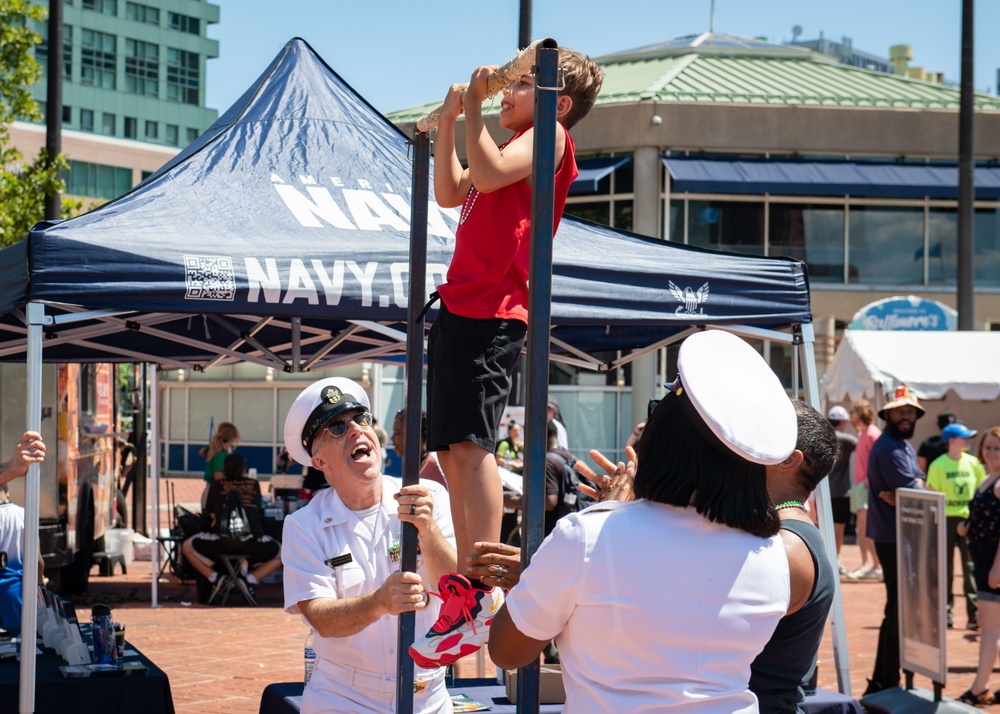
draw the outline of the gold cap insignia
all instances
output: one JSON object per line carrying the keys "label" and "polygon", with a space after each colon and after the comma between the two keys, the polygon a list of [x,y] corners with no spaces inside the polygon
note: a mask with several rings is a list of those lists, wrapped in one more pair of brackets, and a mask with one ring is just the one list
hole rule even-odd
{"label": "gold cap insignia", "polygon": [[324,402],[335,405],[341,401],[342,397],[342,393],[340,389],[334,386],[326,386],[321,393],[321,400]]}

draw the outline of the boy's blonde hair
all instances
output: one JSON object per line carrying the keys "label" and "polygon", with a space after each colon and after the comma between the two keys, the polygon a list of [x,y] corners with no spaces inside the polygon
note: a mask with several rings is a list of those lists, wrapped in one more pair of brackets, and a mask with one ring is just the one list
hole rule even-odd
{"label": "boy's blonde hair", "polygon": [[603,82],[603,71],[588,57],[576,51],[563,47],[559,47],[559,64],[563,72],[564,89],[559,93],[570,97],[574,101],[569,113],[562,118],[561,122],[566,129],[571,128],[587,115],[595,103]]}

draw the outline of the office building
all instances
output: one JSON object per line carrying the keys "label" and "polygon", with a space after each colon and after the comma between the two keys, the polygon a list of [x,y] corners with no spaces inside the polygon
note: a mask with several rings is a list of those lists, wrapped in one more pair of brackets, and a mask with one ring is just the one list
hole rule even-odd
{"label": "office building", "polygon": [[[206,28],[219,20],[219,6],[202,0],[63,0],[63,151],[68,157],[67,194],[107,200],[128,190],[194,139],[217,119],[218,112],[205,106],[206,62],[218,56],[218,42],[207,37]],[[16,122],[11,131],[13,143],[27,156],[33,156],[44,143],[44,126]],[[47,24],[41,22],[36,28],[44,40],[36,49],[36,58],[43,67],[42,79],[35,88],[35,98],[46,111],[46,68],[49,52]],[[45,0],[35,0],[35,4],[47,7]]]}

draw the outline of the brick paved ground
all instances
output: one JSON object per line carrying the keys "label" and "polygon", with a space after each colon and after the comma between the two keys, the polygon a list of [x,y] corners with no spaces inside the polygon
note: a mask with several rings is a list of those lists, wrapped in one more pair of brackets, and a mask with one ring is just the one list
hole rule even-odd
{"label": "brick paved ground", "polygon": [[[160,608],[150,608],[151,573],[149,563],[136,561],[128,574],[104,578],[92,574],[90,595],[116,600],[116,618],[126,623],[128,638],[168,673],[178,714],[257,713],[260,695],[267,683],[302,679],[302,644],[307,630],[298,618],[284,614],[280,584],[258,586],[259,608],[245,607],[234,593],[227,608],[197,605],[194,586],[184,588],[173,575],[160,584]],[[842,587],[848,643],[851,685],[856,696],[863,691],[874,660],[874,651],[884,600],[884,587],[876,581],[844,582]],[[955,698],[971,684],[978,655],[978,634],[959,629],[948,631],[948,680],[944,693]],[[837,689],[829,633],[820,650],[819,686]],[[196,503],[202,487],[198,481],[177,479],[178,501]],[[861,563],[857,547],[845,545],[842,555],[843,564],[850,569]],[[472,657],[460,663],[459,676],[473,676],[478,665]],[[956,622],[965,625],[964,603],[959,603]],[[918,676],[916,686],[931,688],[930,681]],[[993,687],[1000,686],[1000,673],[993,680]]]}

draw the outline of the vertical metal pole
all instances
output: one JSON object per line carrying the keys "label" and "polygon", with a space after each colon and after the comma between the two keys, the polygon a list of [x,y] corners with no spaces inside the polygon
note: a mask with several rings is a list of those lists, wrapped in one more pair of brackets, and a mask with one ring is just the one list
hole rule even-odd
{"label": "vertical metal pole", "polygon": [[[403,463],[403,485],[418,484],[421,452],[420,448],[423,368],[424,319],[420,316],[426,294],[426,272],[430,145],[429,133],[416,132],[413,141],[413,162],[410,235],[409,289],[407,327],[405,417],[405,441]],[[397,712],[408,714],[413,711],[413,694],[414,662],[407,652],[415,637],[415,613],[407,612],[399,616],[397,683]],[[401,543],[401,571],[416,571],[417,530],[410,524],[403,524]]]}
{"label": "vertical metal pole", "polygon": [[974,0],[962,0],[962,34],[959,133],[958,235],[957,276],[958,330],[972,330],[974,326],[974,282],[973,262],[974,220],[974,91],[973,86]]}
{"label": "vertical metal pole", "polygon": [[301,348],[301,317],[293,317],[291,320],[291,330],[292,352],[291,356],[292,368],[292,372],[299,373],[302,371]]}
{"label": "vertical metal pole", "polygon": [[518,48],[526,48],[531,42],[532,6],[531,0],[520,0]]}
{"label": "vertical metal pole", "polygon": [[[50,166],[61,152],[61,138],[63,103],[63,68],[64,60],[63,37],[63,0],[49,0],[48,35],[48,63],[46,77],[47,86],[46,103],[46,164]],[[49,220],[57,220],[61,218],[61,195],[57,192],[45,195],[45,218]]]}
{"label": "vertical metal pole", "polygon": [[[846,633],[843,604],[839,578],[834,578],[834,597],[830,612],[830,621],[834,661],[839,691],[847,696],[851,696],[851,686]],[[803,372],[804,400],[817,410],[821,409],[818,381],[815,359],[815,338],[813,325],[810,323],[799,326],[802,337],[802,349],[798,351]],[[819,525],[826,550],[826,554],[835,571],[838,566],[829,483],[829,479],[824,478],[817,488],[815,500],[817,504]]]}
{"label": "vertical metal pole", "polygon": [[149,523],[146,508],[149,490],[149,482],[148,435],[146,431],[147,397],[146,371],[147,363],[135,364],[133,386],[137,393],[137,403],[133,419],[133,436],[136,446],[143,445],[143,453],[136,451],[132,497],[133,528],[138,532],[149,535]]}
{"label": "vertical metal pole", "polygon": [[[37,627],[37,604],[40,504],[40,464],[34,463],[29,466],[25,481],[25,510],[22,588],[21,641],[19,711],[23,714],[34,712],[36,675],[35,646]],[[29,431],[41,432],[42,354],[42,328],[45,317],[44,305],[32,302],[27,305],[27,403],[26,426]],[[51,458],[55,458],[55,444],[51,444]]]}
{"label": "vertical metal pole", "polygon": [[[526,568],[542,540],[544,513],[544,470],[547,445],[547,408],[553,241],[556,117],[558,74],[558,43],[550,38],[542,42],[536,54],[535,79],[535,100],[529,289],[529,308],[526,415],[525,420],[527,434],[525,454],[522,529],[522,570]],[[517,712],[537,712],[539,705],[539,664],[535,663],[519,670]]]}
{"label": "vertical metal pole", "polygon": [[[147,442],[148,450],[148,461],[151,478],[150,502],[152,513],[152,534],[153,539],[151,563],[152,568],[151,607],[158,608],[158,577],[160,558],[160,549],[159,544],[155,539],[160,536],[160,508],[159,504],[160,482],[160,469],[159,406],[158,365],[151,364],[148,372],[149,382],[149,404],[150,424]],[[142,413],[142,418],[146,419],[146,414]]]}

